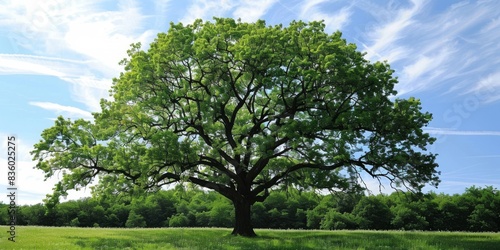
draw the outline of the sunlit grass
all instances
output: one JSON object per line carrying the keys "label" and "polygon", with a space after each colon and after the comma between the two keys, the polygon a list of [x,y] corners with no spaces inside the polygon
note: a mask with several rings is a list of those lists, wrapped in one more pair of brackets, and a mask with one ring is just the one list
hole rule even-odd
{"label": "sunlit grass", "polygon": [[413,232],[391,231],[347,231],[269,230],[261,229],[255,231],[259,236],[255,238],[236,237],[231,235],[231,229],[216,229],[192,228],[174,229],[170,228],[140,229],[81,228],[33,227],[16,227],[16,243],[8,241],[7,227],[1,225],[0,249],[201,249],[205,250],[214,249],[301,249],[309,250],[318,249],[473,249],[500,249],[500,233],[467,233],[445,232]]}

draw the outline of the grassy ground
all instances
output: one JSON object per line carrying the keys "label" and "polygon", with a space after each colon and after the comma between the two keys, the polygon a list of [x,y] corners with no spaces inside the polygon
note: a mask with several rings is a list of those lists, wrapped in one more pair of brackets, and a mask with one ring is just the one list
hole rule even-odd
{"label": "grassy ground", "polygon": [[0,226],[0,249],[140,249],[247,249],[303,249],[307,250],[320,249],[441,249],[500,249],[500,233],[461,233],[439,232],[359,231],[313,231],[291,230],[255,230],[259,237],[250,239],[230,235],[231,229],[201,229],[197,228],[173,229],[168,228],[158,229],[116,229],[94,228],[63,228],[41,227],[16,227],[16,243],[8,241],[7,226]]}

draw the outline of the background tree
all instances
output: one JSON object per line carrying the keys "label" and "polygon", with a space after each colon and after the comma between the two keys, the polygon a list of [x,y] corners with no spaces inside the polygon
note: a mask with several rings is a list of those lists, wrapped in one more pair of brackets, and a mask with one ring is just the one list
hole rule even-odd
{"label": "background tree", "polygon": [[[17,223],[20,225],[43,225],[46,210],[45,206],[42,205],[44,204],[36,204],[34,205],[21,206],[17,207],[19,208],[17,212]],[[8,209],[7,208],[4,210],[8,212]],[[0,212],[2,209],[0,204],[0,206]],[[1,217],[1,212],[0,215]],[[4,217],[7,218],[9,217]]]}
{"label": "background tree", "polygon": [[107,224],[102,226],[109,227],[125,227],[125,224],[129,216],[130,211],[130,207],[122,203],[123,202],[122,200],[119,204],[118,202],[108,207],[106,211],[106,216]]}
{"label": "background tree", "polygon": [[133,210],[131,210],[129,214],[128,218],[125,224],[125,226],[129,228],[142,227],[146,227],[146,221],[145,221],[143,216],[139,214],[138,214]]}
{"label": "background tree", "polygon": [[169,218],[169,227],[185,227],[189,226],[190,223],[188,217],[183,214],[176,214]]}
{"label": "background tree", "polygon": [[435,221],[439,215],[437,208],[438,206],[436,202],[432,202],[433,193],[428,194],[405,192],[407,193],[399,193],[395,192],[388,197],[393,204],[391,208],[393,218],[391,223],[394,229],[413,230],[427,230],[436,228]]}
{"label": "background tree", "polygon": [[43,170],[48,178],[61,170],[64,176],[55,189],[54,199],[72,189],[88,185],[99,176],[99,190],[114,191],[134,190],[134,185],[153,191],[173,182],[189,182],[218,192],[230,200],[235,208],[234,234],[255,236],[251,221],[251,205],[266,200],[270,189],[283,183],[306,189],[315,188],[344,189],[356,187],[362,172],[375,178],[387,178],[393,186],[418,190],[428,183],[437,186],[438,180],[434,154],[426,152],[426,147],[435,140],[421,130],[431,119],[431,113],[422,113],[419,99],[396,99],[394,86],[397,82],[388,64],[381,62],[371,63],[351,44],[342,39],[340,31],[328,35],[322,22],[293,22],[286,26],[266,26],[265,22],[245,23],[225,18],[215,18],[214,22],[196,21],[190,25],[172,24],[167,33],[161,33],[145,52],[136,43],[128,52],[129,58],[122,61],[126,71],[113,81],[111,101],[101,101],[102,112],[94,113],[95,121],[57,119],[54,126],[45,130],[32,153],[39,169]]}
{"label": "background tree", "polygon": [[326,230],[332,230],[357,229],[359,226],[359,218],[349,213],[343,212],[345,213],[341,213],[334,209],[330,209],[326,214],[324,218],[321,222],[320,228]]}
{"label": "background tree", "polygon": [[364,196],[354,208],[352,214],[359,218],[359,227],[362,229],[369,229],[386,230],[390,229],[390,225],[392,218],[392,214],[389,207],[383,201],[382,196]]}
{"label": "background tree", "polygon": [[307,212],[307,227],[313,229],[319,229],[322,221],[323,220],[326,213],[332,209],[335,205],[336,200],[334,199],[336,198],[331,195],[330,195],[323,197],[317,205],[312,209],[308,211]]}
{"label": "background tree", "polygon": [[214,202],[212,207],[209,213],[210,216],[209,221],[209,226],[214,227],[230,227],[234,224],[233,217],[231,215],[234,209],[233,210],[232,204],[231,204],[225,200],[218,200]]}
{"label": "background tree", "polygon": [[464,203],[468,205],[470,213],[467,219],[468,224],[471,231],[492,231],[496,232],[499,230],[500,212],[500,192],[496,189],[491,186],[484,188],[480,188],[473,186],[466,189],[466,191],[462,197],[463,197],[465,201]]}
{"label": "background tree", "polygon": [[438,215],[436,219],[437,228],[440,230],[451,231],[463,231],[468,229],[467,218],[468,214],[466,206],[462,203],[462,199],[460,195],[456,194],[452,196],[446,195],[441,194],[436,197],[436,201],[438,205]]}
{"label": "background tree", "polygon": [[1,201],[0,202],[0,224],[2,225],[6,225],[10,223],[9,218],[10,220],[9,212],[8,214],[8,209],[9,205],[5,204]]}
{"label": "background tree", "polygon": [[80,201],[76,200],[74,201],[70,201],[59,204],[54,208],[55,219],[52,222],[54,226],[69,226],[71,220],[78,218],[79,210],[79,202]]}

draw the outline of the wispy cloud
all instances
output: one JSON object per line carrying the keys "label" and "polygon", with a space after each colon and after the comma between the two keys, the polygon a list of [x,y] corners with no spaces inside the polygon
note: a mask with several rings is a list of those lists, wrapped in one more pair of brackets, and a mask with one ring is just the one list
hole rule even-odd
{"label": "wispy cloud", "polygon": [[[449,58],[452,52],[448,47],[444,47],[440,50],[435,52],[435,54],[430,55],[426,56],[424,55],[416,56],[417,58],[414,63],[409,64],[404,66],[399,78],[400,84],[398,85],[399,91],[399,96],[407,93],[416,91],[423,90],[429,87],[429,82],[433,82],[437,81],[436,79],[442,80],[448,77],[444,76],[448,71],[441,67]],[[424,81],[421,79],[427,79]]]}
{"label": "wispy cloud", "polygon": [[233,17],[237,19],[237,18],[241,18],[242,22],[251,22],[255,21],[259,19],[267,12],[269,8],[273,6],[278,0],[254,0],[256,1],[248,0],[243,0],[236,8],[233,13]]}
{"label": "wispy cloud", "polygon": [[[72,96],[75,101],[84,103],[90,111],[98,111],[100,98],[107,98],[112,76],[116,77],[122,69],[117,63],[126,56],[126,52],[132,42],[141,42],[145,47],[153,38],[156,32],[150,29],[144,29],[143,24],[146,16],[136,0],[121,1],[114,6],[108,6],[105,10],[99,0],[82,2],[68,1],[55,1],[50,4],[42,4],[37,1],[18,1],[8,0],[2,2],[3,7],[0,11],[0,27],[8,31],[14,45],[20,46],[19,50],[33,55],[7,54],[0,54],[0,74],[33,74],[55,76],[71,84]],[[90,113],[77,111],[66,106],[56,107],[52,105],[50,110],[68,112],[74,115],[80,114],[88,119]],[[157,5],[162,8],[159,12],[164,14],[168,1],[163,0]]]}
{"label": "wispy cloud", "polygon": [[[496,83],[484,84],[485,81],[491,81],[494,72],[500,65],[500,32],[494,32],[500,25],[500,17],[496,10],[500,8],[500,1],[463,1],[448,7],[445,11],[435,12],[435,8],[438,3],[434,1],[414,0],[406,5],[402,2],[388,2],[384,4],[379,4],[367,1],[355,2],[356,6],[372,15],[374,21],[370,21],[365,30],[368,34],[358,41],[363,45],[369,61],[386,60],[395,68],[400,84],[396,85],[399,95],[409,94],[440,88],[449,89],[449,93],[461,93],[470,94],[472,89],[479,91],[477,85],[483,81],[483,86],[488,85],[495,88],[500,88]],[[490,101],[500,100],[500,92],[495,97],[491,96]],[[477,75],[483,75],[483,79],[476,79]]]}
{"label": "wispy cloud", "polygon": [[465,93],[475,93],[483,102],[488,103],[500,100],[500,71],[497,71],[486,76],[482,78]]}
{"label": "wispy cloud", "polygon": [[[29,156],[29,152],[32,150],[31,145],[32,145],[27,138],[21,137],[19,136],[21,135],[7,133],[3,132],[0,132],[0,150],[3,152],[7,152],[7,145],[8,137],[13,136],[15,136],[17,155],[18,155],[17,160],[20,161],[27,161],[31,160]],[[0,155],[0,159],[6,160],[5,159],[4,157],[8,154],[2,154],[4,155]],[[1,166],[6,166],[5,164]]]}
{"label": "wispy cloud", "polygon": [[70,117],[77,118],[83,118],[89,120],[93,119],[93,115],[89,112],[75,107],[67,106],[62,105],[50,102],[29,102],[30,105],[36,106],[41,108],[44,109],[55,112],[57,114],[63,114]]}
{"label": "wispy cloud", "polygon": [[79,61],[60,58],[28,55],[8,54],[0,54],[0,74],[23,74],[55,76],[66,82],[71,83],[71,91],[73,99],[78,102],[82,103],[91,111],[100,111],[100,98],[109,98],[109,90],[111,86],[111,79],[105,78],[96,78],[93,73],[91,66],[95,61]]}
{"label": "wispy cloud", "polygon": [[112,85],[112,80],[105,78],[96,78],[93,76],[81,76],[79,77],[69,78],[63,77],[62,79],[68,82],[72,83],[71,93],[74,100],[81,103],[85,105],[89,111],[96,112],[101,111],[100,104],[101,99],[113,99],[109,95],[109,91]]}
{"label": "wispy cloud", "polygon": [[155,2],[154,0],[155,10],[155,15],[156,17],[155,26],[160,27],[165,27],[168,23],[168,15],[167,13],[171,5],[171,0],[156,0]]}
{"label": "wispy cloud", "polygon": [[313,0],[311,1],[305,1],[301,7],[301,11],[299,14],[300,19],[305,20],[311,21],[316,20],[324,20],[327,29],[332,31],[341,30],[349,21],[351,14],[350,6],[345,6],[341,8],[337,11],[325,11],[320,6],[329,2],[326,0]]}
{"label": "wispy cloud", "polygon": [[[423,5],[423,1],[417,0],[413,0],[411,8],[404,8],[398,9],[393,13],[388,14],[395,17],[394,18],[374,28],[374,30],[368,34],[371,44],[365,47],[366,57],[370,60],[388,60],[392,62],[399,60],[405,53],[400,51],[405,49],[400,46],[394,46],[394,44],[406,34],[408,25],[409,26],[416,21],[413,19],[421,10]],[[388,59],[387,54],[392,57]]]}
{"label": "wispy cloud", "polygon": [[44,75],[60,77],[65,76],[76,76],[90,72],[81,71],[85,66],[86,62],[61,58],[29,55],[17,54],[0,54],[0,74],[8,75],[9,74],[27,74]]}
{"label": "wispy cloud", "polygon": [[500,136],[500,131],[474,131],[460,130],[456,130],[444,128],[429,128],[431,127],[424,129],[424,131],[430,134],[441,135],[448,135],[467,136]]}
{"label": "wispy cloud", "polygon": [[131,43],[138,42],[146,42],[152,40],[154,33],[149,30],[141,32],[142,28],[143,17],[140,10],[133,1],[125,1],[129,4],[123,4],[118,5],[118,10],[112,11],[94,11],[85,16],[69,21],[63,37],[66,45],[68,49],[96,62],[92,67],[99,70],[104,76],[111,77],[116,76],[121,69],[117,62],[126,57],[126,51]]}
{"label": "wispy cloud", "polygon": [[217,17],[225,15],[229,11],[236,6],[237,6],[237,2],[229,0],[195,0],[189,7],[187,11],[185,16],[180,21],[185,24],[192,23],[196,19],[200,18],[204,20],[212,20],[212,17]]}
{"label": "wispy cloud", "polygon": [[500,158],[500,155],[476,155],[474,156],[470,156],[466,158]]}

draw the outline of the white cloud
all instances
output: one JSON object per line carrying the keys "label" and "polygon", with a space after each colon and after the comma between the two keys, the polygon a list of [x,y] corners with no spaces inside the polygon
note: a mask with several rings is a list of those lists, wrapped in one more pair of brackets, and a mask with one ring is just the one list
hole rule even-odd
{"label": "white cloud", "polygon": [[[49,3],[42,4],[37,1],[6,1],[0,11],[0,26],[9,30],[14,43],[35,55],[0,54],[0,74],[31,74],[55,76],[71,84],[72,96],[77,102],[84,103],[89,111],[100,111],[99,102],[102,97],[107,99],[112,77],[117,77],[122,68],[117,63],[125,57],[131,43],[141,42],[145,48],[156,33],[151,29],[145,30],[143,26],[145,17],[136,1],[121,1],[115,6],[116,10],[104,10],[101,6],[99,1],[89,1],[83,2],[55,0]],[[157,5],[161,7],[160,13],[164,13],[168,1],[163,1]],[[68,112],[74,115],[79,114],[89,117],[89,112],[73,111]],[[60,110],[61,106],[53,109],[53,111]]]}
{"label": "white cloud", "polygon": [[429,128],[431,127],[424,129],[424,132],[431,134],[440,135],[448,135],[467,136],[500,136],[500,131],[473,131],[461,130],[457,130],[442,128]]}
{"label": "white cloud", "polygon": [[[485,76],[479,83],[488,82],[488,92],[493,88],[499,89],[500,85],[496,85],[495,81],[491,82],[494,77],[494,70],[500,66],[500,58],[498,53],[500,49],[500,32],[493,32],[500,24],[500,19],[497,10],[500,6],[499,1],[490,1],[478,2],[464,1],[450,6],[444,11],[433,13],[433,9],[438,3],[431,1],[412,1],[410,6],[405,6],[401,2],[382,5],[366,2],[356,2],[355,6],[360,8],[371,14],[375,20],[367,25],[368,33],[362,43],[368,59],[372,61],[381,60],[387,60],[395,70],[400,83],[396,87],[399,95],[408,94],[439,88],[448,88],[447,94],[461,92],[467,94],[479,91],[477,74]],[[500,98],[492,95],[488,101],[496,101]]]}
{"label": "white cloud", "polygon": [[412,80],[418,77],[428,70],[429,66],[430,68],[433,61],[432,59],[426,56],[421,56],[414,64],[405,66],[403,70],[403,74],[405,74],[409,80]]}
{"label": "white cloud", "polygon": [[96,64],[91,66],[94,69],[98,70],[107,77],[117,76],[121,69],[118,62],[127,56],[126,52],[130,44],[137,42],[141,42],[146,43],[151,40],[154,34],[151,30],[147,30],[141,33],[137,30],[141,30],[143,18],[138,7],[137,8],[130,0],[128,4],[121,4],[118,11],[104,11],[93,13],[89,13],[85,16],[70,21],[67,25],[67,29],[64,33],[63,39],[68,49],[96,62]]}
{"label": "white cloud", "polygon": [[11,74],[30,74],[54,76],[58,77],[67,76],[76,76],[86,72],[81,69],[85,66],[85,62],[73,60],[69,60],[62,58],[15,54],[0,54],[0,74],[8,75]]}
{"label": "white cloud", "polygon": [[468,94],[473,93],[481,101],[485,103],[489,103],[500,100],[500,71],[496,71],[483,77],[469,88],[464,94]]}
{"label": "white cloud", "polygon": [[279,0],[254,0],[256,1],[248,0],[243,0],[242,2],[236,9],[233,13],[233,17],[237,19],[240,18],[244,22],[253,22],[261,18],[268,10],[274,4]]}
{"label": "white cloud", "polygon": [[92,120],[93,118],[92,114],[90,112],[74,107],[61,105],[59,104],[48,102],[29,102],[29,104],[35,106],[48,110],[55,112],[57,114],[63,114],[66,116],[68,116],[76,118],[83,118],[88,120]]}
{"label": "white cloud", "polygon": [[75,101],[82,103],[87,107],[87,109],[93,112],[97,112],[101,111],[100,106],[100,100],[104,98],[105,99],[113,99],[109,95],[109,91],[113,82],[109,79],[104,78],[98,79],[91,76],[83,76],[75,78],[61,78],[68,82],[72,83],[72,96]]}
{"label": "white cloud", "polygon": [[320,5],[326,2],[326,0],[314,0],[310,1],[304,1],[301,11],[299,15],[300,19],[312,21],[324,20],[327,29],[332,31],[341,30],[349,21],[351,14],[350,6],[344,7],[339,10],[335,12],[324,11],[324,9],[320,8]]}
{"label": "white cloud", "polygon": [[155,26],[163,28],[165,28],[168,23],[168,16],[167,12],[169,9],[171,0],[156,0],[155,2],[154,0],[155,10],[155,17],[156,15],[155,22]]}
{"label": "white cloud", "polygon": [[480,31],[483,32],[496,32],[499,28],[500,30],[500,17],[498,17],[493,19]]}
{"label": "white cloud", "polygon": [[445,70],[443,65],[445,61],[447,61],[452,53],[452,51],[443,46],[440,51],[436,51],[428,56],[424,55],[418,56],[414,63],[404,66],[402,72],[401,71],[400,83],[397,87],[398,91],[398,95],[402,95],[414,91],[427,88],[429,84],[439,77],[440,80],[451,77],[448,70]]}
{"label": "white cloud", "polygon": [[[390,14],[396,17],[389,22],[388,22],[376,27],[369,35],[373,43],[365,48],[366,56],[369,60],[375,61],[380,60],[388,60],[388,58],[384,55],[393,54],[392,50],[402,49],[399,46],[394,46],[396,42],[404,36],[403,34],[410,25],[415,22],[413,19],[421,10],[425,2],[418,0],[412,0],[413,7],[406,9],[400,9],[395,12]],[[391,62],[397,61],[401,58],[392,56]]]}
{"label": "white cloud", "polygon": [[213,17],[217,17],[222,16],[236,6],[238,5],[235,1],[227,0],[195,0],[190,6],[186,12],[186,15],[180,20],[184,24],[190,24],[195,20],[200,18],[206,21],[212,20]]}
{"label": "white cloud", "polygon": [[111,88],[112,80],[107,78],[97,78],[93,76],[90,67],[94,61],[78,61],[61,58],[28,55],[4,54],[0,54],[0,74],[29,74],[53,76],[57,77],[71,84],[72,96],[75,101],[82,103],[91,111],[100,111],[100,102],[101,98],[105,98],[109,99],[109,89]]}
{"label": "white cloud", "polygon": [[[107,97],[112,77],[117,77],[121,69],[118,62],[126,56],[126,51],[131,43],[140,42],[146,47],[156,33],[151,29],[144,29],[144,21],[147,15],[143,14],[137,1],[104,2],[95,0],[83,1],[67,1],[61,0],[43,1],[29,0],[23,1],[3,0],[0,9],[0,30],[11,43],[11,47],[18,54],[0,54],[0,75],[24,74],[54,76],[69,83],[73,99],[86,105],[87,111],[67,105],[50,102],[30,102],[31,105],[70,117],[92,119],[91,111],[98,111],[100,98]],[[47,193],[51,193],[58,176],[44,182],[42,173],[31,168],[36,164],[28,159],[19,162],[19,204],[32,204],[41,202]],[[164,0],[156,3],[156,15],[164,15],[169,1]],[[90,190],[86,192],[70,192],[69,198],[78,198],[88,194]],[[1,178],[0,187],[4,185],[5,179]],[[0,157],[0,161],[3,167],[5,159]]]}
{"label": "white cloud", "polygon": [[2,2],[2,10],[0,10],[0,15],[5,18],[0,20],[0,26],[3,26],[10,30],[10,36],[14,45],[30,50],[38,54],[46,54],[51,52],[64,50],[64,43],[61,38],[65,31],[67,24],[93,11],[96,7],[94,1],[71,1],[55,0],[47,2],[32,0],[23,1],[7,0]]}
{"label": "white cloud", "polygon": [[470,156],[467,158],[500,158],[500,155],[477,155],[475,156]]}

